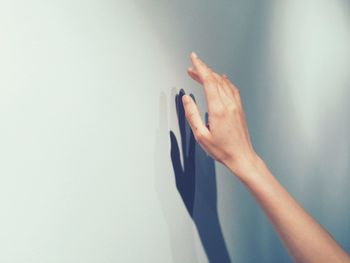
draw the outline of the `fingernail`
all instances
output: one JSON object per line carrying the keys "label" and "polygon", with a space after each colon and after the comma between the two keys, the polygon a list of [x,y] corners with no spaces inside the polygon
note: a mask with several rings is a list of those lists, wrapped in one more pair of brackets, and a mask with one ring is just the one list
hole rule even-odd
{"label": "fingernail", "polygon": [[184,103],[188,103],[190,100],[189,96],[188,95],[184,95],[182,98]]}
{"label": "fingernail", "polygon": [[191,54],[194,58],[198,58],[197,54],[194,52],[191,53]]}

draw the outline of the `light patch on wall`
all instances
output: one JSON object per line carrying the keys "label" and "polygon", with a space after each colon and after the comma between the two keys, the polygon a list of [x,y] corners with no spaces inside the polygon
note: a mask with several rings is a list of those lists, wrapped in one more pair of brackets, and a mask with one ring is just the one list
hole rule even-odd
{"label": "light patch on wall", "polygon": [[318,128],[320,122],[324,121],[324,116],[333,111],[344,94],[348,77],[348,72],[350,64],[350,33],[348,29],[349,22],[346,11],[347,9],[343,1],[330,1],[320,0],[300,1],[290,0],[281,2],[275,5],[271,28],[274,49],[273,55],[281,67],[277,69],[278,73],[276,77],[284,84],[281,88],[286,89],[298,121],[298,128],[306,141],[311,147],[319,143]]}

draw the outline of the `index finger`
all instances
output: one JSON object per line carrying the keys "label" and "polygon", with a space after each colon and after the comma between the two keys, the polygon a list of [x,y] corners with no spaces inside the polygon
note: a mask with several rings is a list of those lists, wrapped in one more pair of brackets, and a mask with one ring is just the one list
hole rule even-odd
{"label": "index finger", "polygon": [[207,99],[208,104],[208,108],[212,108],[212,105],[217,105],[221,104],[221,100],[220,99],[216,82],[217,81],[212,70],[195,54],[197,53],[192,52],[190,57],[193,65],[198,75],[198,76],[203,84]]}

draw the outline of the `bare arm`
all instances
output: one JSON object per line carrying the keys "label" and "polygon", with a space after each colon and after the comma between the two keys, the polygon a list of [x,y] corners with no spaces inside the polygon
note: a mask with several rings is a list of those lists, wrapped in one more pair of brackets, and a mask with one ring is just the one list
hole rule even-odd
{"label": "bare arm", "polygon": [[228,167],[245,185],[254,196],[265,212],[293,258],[298,262],[350,262],[350,258],[325,229],[305,211],[279,183],[271,173],[263,161],[256,153],[251,143],[242,105],[239,91],[226,76],[217,74],[192,52],[191,57],[193,67],[188,69],[188,74],[196,81],[203,85],[207,100],[209,119],[208,126],[204,125],[196,105],[190,96],[183,96],[183,101],[187,118],[196,139],[205,150],[214,158]]}

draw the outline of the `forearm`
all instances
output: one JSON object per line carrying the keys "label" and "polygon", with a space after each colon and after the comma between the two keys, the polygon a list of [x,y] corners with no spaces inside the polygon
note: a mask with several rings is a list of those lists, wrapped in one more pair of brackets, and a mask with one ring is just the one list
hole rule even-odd
{"label": "forearm", "polygon": [[204,125],[195,102],[188,96],[182,96],[185,109],[186,117],[196,139],[201,145],[213,158],[229,167],[247,187],[255,197],[266,213],[294,259],[299,262],[350,262],[349,257],[324,229],[295,201],[273,176],[263,162],[255,153],[250,139],[239,90],[225,75],[219,75],[204,63],[196,54],[192,53],[191,58],[194,68],[189,68],[188,72],[190,76],[204,87],[208,105],[208,123]]}
{"label": "forearm", "polygon": [[293,258],[298,262],[350,262],[350,258],[342,249],[325,229],[311,217],[281,185],[274,177],[261,159],[258,157],[256,162],[245,169],[236,174],[254,196],[263,209],[278,233]]}

